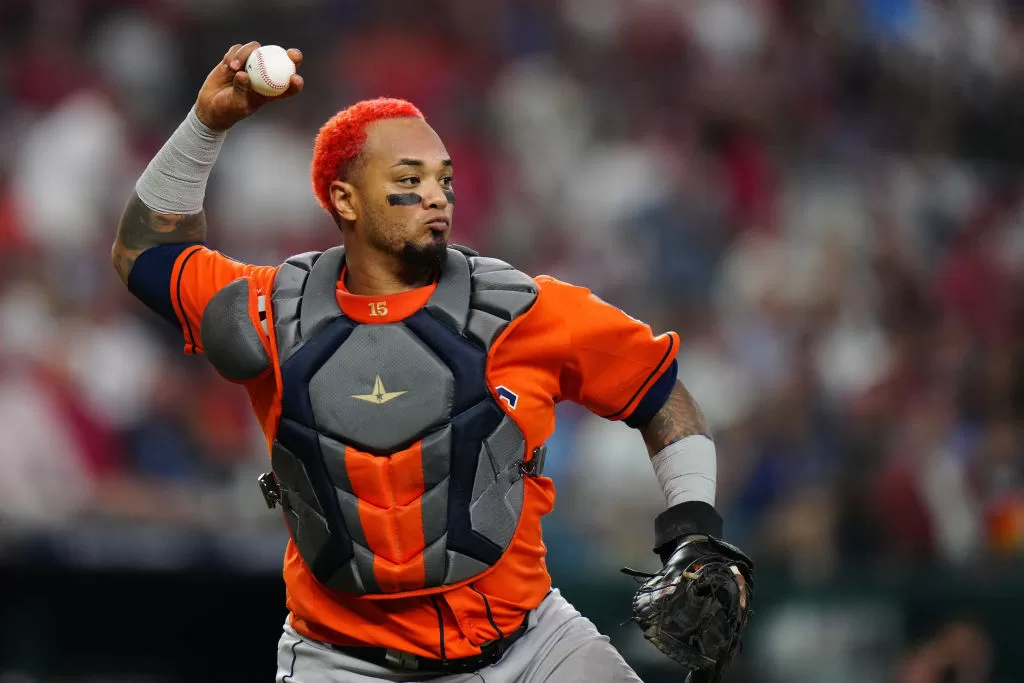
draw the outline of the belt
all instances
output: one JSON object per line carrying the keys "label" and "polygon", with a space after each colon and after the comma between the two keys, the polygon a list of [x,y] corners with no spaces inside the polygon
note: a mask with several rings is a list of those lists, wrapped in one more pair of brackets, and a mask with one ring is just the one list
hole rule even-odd
{"label": "belt", "polygon": [[507,636],[498,640],[489,642],[481,646],[481,654],[457,659],[432,659],[392,649],[372,647],[329,645],[333,650],[380,666],[397,669],[453,674],[472,673],[499,661],[504,654],[528,629],[528,613],[518,628]]}

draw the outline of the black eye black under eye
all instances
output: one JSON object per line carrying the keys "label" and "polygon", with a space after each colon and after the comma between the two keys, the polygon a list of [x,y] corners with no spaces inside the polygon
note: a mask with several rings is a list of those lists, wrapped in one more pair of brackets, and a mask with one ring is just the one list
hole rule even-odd
{"label": "black eye black under eye", "polygon": [[414,206],[422,203],[422,196],[415,193],[402,193],[400,194],[389,194],[386,199],[389,205],[394,206]]}

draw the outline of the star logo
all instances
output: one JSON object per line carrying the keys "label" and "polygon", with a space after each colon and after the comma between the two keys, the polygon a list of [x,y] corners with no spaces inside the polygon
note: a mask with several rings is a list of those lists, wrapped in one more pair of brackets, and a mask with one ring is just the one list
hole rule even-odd
{"label": "star logo", "polygon": [[390,392],[386,391],[379,375],[377,374],[371,394],[353,395],[351,397],[357,399],[373,403],[380,404],[386,403],[408,392],[404,391]]}

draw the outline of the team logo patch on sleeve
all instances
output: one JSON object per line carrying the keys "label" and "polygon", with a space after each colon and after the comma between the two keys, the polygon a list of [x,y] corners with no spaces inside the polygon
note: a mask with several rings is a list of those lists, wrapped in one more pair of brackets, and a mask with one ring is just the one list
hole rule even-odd
{"label": "team logo patch on sleeve", "polygon": [[510,408],[515,409],[518,401],[518,395],[504,386],[499,386],[495,388],[497,396],[502,399],[508,404]]}

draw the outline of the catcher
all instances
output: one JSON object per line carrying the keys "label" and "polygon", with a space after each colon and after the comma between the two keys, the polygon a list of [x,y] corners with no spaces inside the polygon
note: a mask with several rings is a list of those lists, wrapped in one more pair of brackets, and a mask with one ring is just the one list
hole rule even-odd
{"label": "catcher", "polygon": [[[259,480],[268,505],[280,508],[291,537],[283,562],[289,614],[278,647],[278,682],[300,683],[398,681],[587,682],[640,680],[604,637],[550,585],[540,521],[554,506],[554,484],[543,475],[545,441],[553,431],[555,402],[567,399],[641,431],[669,505],[656,521],[656,548],[665,568],[649,578],[634,600],[634,618],[657,647],[707,680],[715,680],[736,654],[748,612],[751,563],[741,552],[721,541],[722,523],[714,508],[716,455],[705,419],[676,377],[677,335],[661,335],[582,289],[545,276],[531,277],[502,262],[448,244],[455,198],[454,162],[419,110],[405,100],[361,101],[329,119],[315,139],[313,193],[339,229],[343,245],[298,255],[275,267],[242,264],[206,247],[205,186],[228,129],[270,101],[251,90],[243,65],[257,43],[233,46],[203,83],[195,106],[140,177],[122,216],[112,254],[116,270],[133,295],[182,331],[186,352],[203,352],[221,375],[245,388],[270,447],[272,471]],[[294,74],[284,100],[302,91],[302,77]]]}

